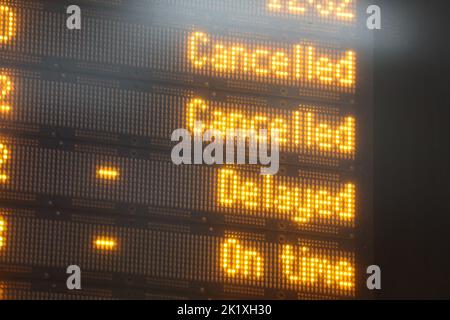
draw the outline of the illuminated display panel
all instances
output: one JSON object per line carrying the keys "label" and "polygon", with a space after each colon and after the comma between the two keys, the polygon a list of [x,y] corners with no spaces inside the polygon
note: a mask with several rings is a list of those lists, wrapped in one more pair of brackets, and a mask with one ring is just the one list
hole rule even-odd
{"label": "illuminated display panel", "polygon": [[[21,61],[34,64],[45,59],[57,59],[61,65],[69,69],[98,71],[132,78],[166,80],[188,84],[205,85],[205,82],[234,90],[263,92],[273,94],[295,96],[310,96],[323,99],[339,100],[354,94],[357,80],[357,55],[354,48],[331,42],[321,42],[300,38],[284,42],[260,36],[240,36],[235,32],[216,34],[203,28],[190,26],[185,28],[165,27],[154,25],[141,25],[131,22],[106,20],[103,13],[95,12],[84,15],[84,31],[74,34],[64,30],[66,15],[50,12],[45,13],[36,9],[23,9],[19,3],[17,10],[18,24],[20,36],[0,48],[0,55],[7,61],[14,55],[14,63]],[[61,25],[61,29],[55,28],[49,35],[48,25]]]}
{"label": "illuminated display panel", "polygon": [[177,128],[187,128],[192,131],[195,121],[201,121],[206,129],[216,129],[224,134],[229,130],[252,130],[267,129],[270,135],[275,130],[280,138],[281,151],[317,158],[317,165],[325,164],[320,158],[339,160],[354,160],[356,151],[356,118],[352,114],[342,112],[336,107],[323,107],[317,104],[298,104],[292,101],[280,103],[268,102],[264,98],[256,99],[228,95],[221,100],[205,98],[193,91],[155,85],[145,90],[132,90],[119,81],[104,85],[100,78],[88,77],[73,81],[45,80],[47,73],[33,73],[27,74],[5,69],[2,73],[10,86],[14,85],[15,89],[9,96],[9,104],[14,106],[14,110],[0,115],[0,119],[9,124],[8,129],[18,124],[22,129],[24,124],[48,128],[48,132],[62,128],[78,131],[73,137],[88,139],[91,132],[101,132],[124,136],[123,144],[130,144],[133,137],[141,137],[156,142],[171,144],[168,138]]}
{"label": "illuminated display panel", "polygon": [[[283,175],[265,176],[261,175],[258,167],[175,166],[168,157],[149,153],[140,158],[117,156],[117,150],[85,145],[76,145],[73,151],[68,151],[36,146],[37,141],[29,140],[10,142],[5,144],[11,151],[11,158],[5,170],[10,178],[0,186],[3,191],[2,197],[7,198],[10,192],[34,195],[51,199],[60,197],[65,199],[65,206],[73,206],[74,199],[104,201],[120,204],[137,205],[218,213],[242,219],[263,219],[262,226],[269,227],[264,221],[282,221],[291,228],[328,234],[338,233],[342,229],[353,229],[357,212],[357,186],[354,180],[336,175],[295,169],[292,176]],[[106,175],[98,175],[102,169]]]}
{"label": "illuminated display panel", "polygon": [[[110,273],[143,276],[150,282],[154,279],[159,279],[162,285],[170,280],[187,281],[193,284],[218,284],[224,287],[248,288],[253,295],[266,295],[281,290],[295,294],[309,294],[340,297],[351,297],[355,296],[357,271],[354,252],[349,248],[343,248],[337,242],[316,240],[299,237],[290,237],[283,243],[266,240],[264,235],[231,231],[226,231],[221,235],[209,235],[203,232],[198,234],[169,225],[165,231],[160,225],[157,230],[149,227],[141,229],[83,222],[81,217],[64,220],[57,220],[18,216],[10,214],[5,217],[9,226],[9,245],[0,255],[0,262],[33,267],[64,268],[71,264],[77,264],[84,272]],[[99,235],[106,236],[108,240],[101,240],[104,247],[99,249],[96,245]],[[108,246],[109,242],[113,242],[116,250],[111,250]]]}
{"label": "illuminated display panel", "polygon": [[[78,258],[82,267],[92,272],[139,276],[157,280],[219,285],[234,297],[247,294],[265,296],[268,291],[288,291],[291,298],[356,297],[356,264],[354,250],[340,247],[345,241],[341,236],[353,238],[361,217],[359,178],[355,180],[352,163],[340,174],[291,168],[274,177],[261,176],[257,167],[176,167],[164,156],[153,151],[118,148],[113,146],[140,147],[139,138],[149,139],[151,148],[166,140],[175,127],[191,127],[196,120],[201,120],[207,129],[267,129],[281,133],[281,151],[308,157],[308,164],[337,166],[335,160],[355,160],[360,137],[356,135],[361,113],[355,111],[355,93],[360,85],[360,51],[349,41],[334,42],[333,36],[318,37],[305,35],[323,25],[356,26],[356,1],[346,0],[283,0],[215,1],[193,0],[136,0],[142,4],[155,4],[182,15],[186,9],[188,20],[196,15],[194,8],[213,9],[216,13],[243,14],[276,19],[313,25],[295,39],[259,31],[257,23],[247,31],[238,27],[209,29],[199,16],[188,23],[182,19],[168,27],[164,18],[144,20],[109,9],[126,5],[120,0],[108,5],[85,0],[95,5],[83,12],[83,31],[70,34],[65,28],[64,5],[51,7],[42,1],[12,1],[0,8],[0,58],[4,68],[0,70],[0,115],[2,134],[0,141],[0,199],[18,206],[40,206],[76,210],[82,208],[124,216],[124,207],[141,219],[147,213],[173,224],[151,230],[115,226],[99,217],[80,217],[73,219],[34,218],[0,214],[0,266],[64,268]],[[202,234],[174,225],[175,218],[193,218],[228,228],[250,225],[266,232],[260,235],[231,231],[216,235],[215,227]],[[216,89],[275,96],[301,98],[301,102],[276,104],[259,101],[248,103],[244,98],[215,99]],[[302,238],[276,241],[268,235],[275,230],[292,231],[340,239],[335,242]],[[63,140],[25,140],[30,132],[40,136],[51,135]],[[73,71],[103,74],[103,79],[74,75]],[[152,89],[136,89],[139,80],[152,82]],[[192,91],[198,86],[215,89],[208,94]],[[189,85],[190,89],[174,89],[167,83]],[[81,144],[106,140],[111,146]],[[37,75],[36,68],[51,71],[42,78]],[[0,300],[5,294],[6,287],[0,284]],[[163,81],[167,87],[153,86],[156,81]],[[29,69],[20,71],[11,69],[18,65]],[[15,138],[5,136],[2,132],[18,134]]]}

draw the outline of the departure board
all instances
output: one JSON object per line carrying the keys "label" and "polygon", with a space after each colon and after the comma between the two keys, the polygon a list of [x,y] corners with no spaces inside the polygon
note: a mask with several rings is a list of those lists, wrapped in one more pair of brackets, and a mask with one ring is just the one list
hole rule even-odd
{"label": "departure board", "polygon": [[[371,180],[371,124],[372,118],[370,41],[361,38],[361,1],[352,0],[315,1],[259,0],[163,0],[107,1],[80,0],[81,16],[80,30],[72,30],[66,25],[68,1],[38,0],[0,0],[0,273],[0,299],[350,299],[366,297],[364,273],[371,256]],[[176,143],[170,136],[179,128],[194,136],[213,130],[214,134],[202,144],[243,131],[276,134],[279,151],[279,170],[273,175],[260,174],[263,164],[216,163],[212,164],[174,163],[172,151]],[[73,291],[65,288],[67,266],[76,264],[83,272],[83,290]]]}

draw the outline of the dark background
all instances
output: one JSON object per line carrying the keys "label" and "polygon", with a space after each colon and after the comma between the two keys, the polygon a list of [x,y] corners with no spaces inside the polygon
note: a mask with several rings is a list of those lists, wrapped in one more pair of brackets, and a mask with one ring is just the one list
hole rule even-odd
{"label": "dark background", "polygon": [[450,174],[450,144],[449,140],[450,106],[450,59],[449,45],[450,39],[450,13],[448,1],[380,0],[379,4],[382,10],[382,31],[375,31],[375,66],[374,75],[375,115],[375,151],[375,260],[382,270],[382,289],[378,294],[379,299],[413,299],[450,298]]}

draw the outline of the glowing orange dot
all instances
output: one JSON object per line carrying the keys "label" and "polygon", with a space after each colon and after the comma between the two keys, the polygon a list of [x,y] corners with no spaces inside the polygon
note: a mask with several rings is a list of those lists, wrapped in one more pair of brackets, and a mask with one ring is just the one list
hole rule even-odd
{"label": "glowing orange dot", "polygon": [[117,249],[116,248],[117,244],[115,239],[111,238],[104,237],[100,237],[94,240],[94,247],[97,249],[102,250],[107,250],[105,251]]}
{"label": "glowing orange dot", "polygon": [[110,180],[115,180],[119,178],[119,171],[113,168],[103,167],[97,169],[97,177],[101,179]]}

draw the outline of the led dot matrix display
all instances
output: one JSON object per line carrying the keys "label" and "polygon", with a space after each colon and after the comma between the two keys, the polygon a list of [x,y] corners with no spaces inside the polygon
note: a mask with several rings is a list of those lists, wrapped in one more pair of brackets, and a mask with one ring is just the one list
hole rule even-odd
{"label": "led dot matrix display", "polygon": [[[147,279],[156,278],[167,281],[179,279],[200,285],[211,283],[259,288],[274,292],[281,290],[303,293],[311,293],[339,297],[353,297],[355,293],[356,270],[354,253],[348,249],[342,248],[335,242],[328,242],[309,240],[299,237],[282,244],[265,240],[255,240],[229,231],[222,235],[196,235],[188,232],[164,231],[151,228],[147,229],[127,228],[82,222],[65,221],[8,215],[5,219],[10,231],[7,246],[0,255],[0,261],[39,267],[67,268],[66,264],[76,260],[82,270],[100,273],[105,272],[143,276]],[[53,243],[49,247],[46,243]]]}
{"label": "led dot matrix display", "polygon": [[202,122],[203,130],[212,129],[221,132],[224,137],[229,130],[267,130],[270,135],[274,130],[278,133],[281,152],[294,153],[298,155],[339,160],[354,160],[357,149],[357,119],[352,113],[344,112],[337,107],[325,107],[319,103],[298,104],[294,102],[277,103],[251,100],[244,97],[228,96],[221,100],[206,99],[194,91],[179,90],[169,87],[154,85],[146,90],[129,90],[120,81],[106,84],[99,77],[87,77],[74,81],[60,79],[44,80],[48,75],[42,72],[25,75],[14,69],[5,69],[2,76],[8,80],[8,87],[15,86],[15,91],[8,95],[8,103],[14,106],[14,112],[0,113],[0,118],[12,125],[37,125],[50,131],[62,128],[73,131],[86,138],[98,136],[88,133],[99,132],[115,136],[119,135],[129,140],[137,136],[145,139],[169,144],[168,138],[177,128],[186,128],[193,132],[194,124],[198,121]]}
{"label": "led dot matrix display", "polygon": [[[69,33],[66,27],[66,0],[60,2],[0,0],[0,200],[15,208],[0,208],[0,267],[6,278],[0,285],[0,300],[6,296],[61,297],[66,293],[38,290],[37,282],[15,284],[7,279],[36,268],[64,270],[74,262],[105,287],[123,288],[120,279],[139,279],[139,283],[126,283],[131,290],[148,290],[146,297],[158,296],[156,287],[188,298],[202,291],[205,297],[302,298],[353,298],[359,296],[366,252],[361,252],[360,226],[367,223],[370,175],[363,182],[359,173],[368,169],[365,163],[367,118],[361,108],[361,79],[370,80],[364,72],[365,57],[356,38],[357,0],[176,0],[96,1],[84,0],[82,31]],[[212,129],[223,133],[239,130],[277,132],[282,154],[282,169],[277,176],[261,176],[258,168],[231,166],[174,166],[167,154],[171,132],[181,127],[193,131],[197,121],[202,121],[202,131]],[[102,298],[111,298],[113,293],[101,288]],[[145,9],[156,13],[149,19]],[[83,296],[97,296],[87,290]]]}
{"label": "led dot matrix display", "polygon": [[101,149],[92,148],[88,145],[76,145],[77,151],[66,151],[32,146],[33,140],[25,140],[17,144],[11,143],[6,146],[14,151],[12,160],[7,172],[9,176],[7,182],[0,185],[0,190],[52,197],[65,197],[67,206],[71,206],[72,199],[80,199],[104,201],[120,204],[129,204],[187,210],[196,210],[249,217],[284,221],[297,230],[309,230],[327,234],[335,232],[340,228],[354,229],[357,213],[356,209],[357,187],[355,183],[338,175],[324,175],[310,171],[299,171],[298,175],[290,176],[263,176],[259,172],[237,167],[229,168],[198,166],[175,166],[168,158],[158,160],[155,154],[150,153],[147,159],[138,159],[100,154]]}
{"label": "led dot matrix display", "polygon": [[[241,87],[241,91],[276,92],[289,88],[288,94],[299,98],[306,90],[311,96],[322,97],[333,94],[336,100],[355,93],[357,74],[357,54],[354,49],[333,41],[319,41],[301,37],[294,41],[277,42],[275,37],[240,35],[235,32],[212,33],[205,28],[189,24],[176,27],[163,27],[158,23],[145,25],[130,21],[115,22],[106,18],[103,11],[94,11],[84,17],[84,32],[73,34],[57,28],[49,34],[48,25],[65,25],[66,16],[55,10],[51,12],[44,12],[35,8],[31,9],[18,0],[16,11],[18,16],[27,16],[27,23],[20,23],[21,35],[0,48],[0,54],[15,54],[28,63],[34,63],[43,59],[58,59],[66,68],[77,70],[101,71],[143,79],[169,80],[176,83],[204,85],[206,77],[220,87],[237,89]],[[239,86],[239,81],[247,84]]]}

